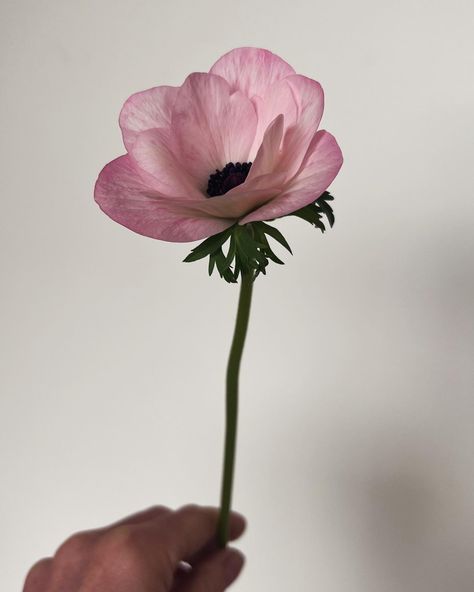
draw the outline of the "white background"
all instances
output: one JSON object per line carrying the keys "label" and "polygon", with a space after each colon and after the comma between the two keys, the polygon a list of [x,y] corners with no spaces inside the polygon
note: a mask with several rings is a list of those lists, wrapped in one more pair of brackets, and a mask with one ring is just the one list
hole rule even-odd
{"label": "white background", "polygon": [[279,223],[295,252],[282,269],[275,266],[257,283],[242,377],[235,506],[249,518],[249,529],[240,544],[249,560],[235,591],[413,592],[471,592],[474,579],[473,229],[473,9],[470,1],[240,1],[3,0],[0,6],[1,72],[1,268],[0,533],[1,590],[20,590],[27,569],[74,531],[101,525],[152,504],[218,503],[223,435],[223,378],[236,307],[237,289],[206,275],[206,265],[180,263],[192,246],[163,243],[135,235],[102,215],[93,200],[93,184],[102,165],[124,152],[117,120],[122,103],[133,92],[161,84],[179,85],[191,71],[206,71],[218,57],[235,46],[252,45],[268,48],[286,59],[297,71],[320,81],[327,95],[323,126],[338,138],[346,161],[333,187],[337,225],[324,236],[296,218]]}

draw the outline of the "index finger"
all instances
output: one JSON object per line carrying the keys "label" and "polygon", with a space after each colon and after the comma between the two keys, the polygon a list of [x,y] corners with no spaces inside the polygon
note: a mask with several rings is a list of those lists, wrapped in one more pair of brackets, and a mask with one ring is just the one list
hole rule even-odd
{"label": "index finger", "polygon": [[[189,505],[167,515],[162,518],[163,532],[171,556],[176,563],[182,560],[186,560],[204,550],[216,541],[216,534],[219,512],[218,508],[196,505]],[[246,525],[245,517],[233,511],[230,515],[229,527],[230,539],[235,540],[244,532]]]}

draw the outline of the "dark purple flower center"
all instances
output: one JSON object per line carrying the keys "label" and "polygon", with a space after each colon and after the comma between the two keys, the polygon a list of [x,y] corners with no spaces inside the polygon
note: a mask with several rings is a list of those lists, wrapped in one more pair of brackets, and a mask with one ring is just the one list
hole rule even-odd
{"label": "dark purple flower center", "polygon": [[207,196],[212,197],[222,195],[237,186],[243,183],[246,179],[252,164],[251,162],[237,163],[230,162],[221,170],[216,169],[216,172],[209,176],[207,191]]}

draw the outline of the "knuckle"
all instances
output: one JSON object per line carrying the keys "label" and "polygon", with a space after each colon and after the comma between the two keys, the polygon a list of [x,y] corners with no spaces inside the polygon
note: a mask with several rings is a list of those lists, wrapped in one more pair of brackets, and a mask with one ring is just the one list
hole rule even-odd
{"label": "knuckle", "polygon": [[29,570],[26,576],[23,589],[23,592],[35,592],[40,589],[38,588],[46,578],[48,576],[51,569],[52,562],[52,558],[43,558],[35,563]]}
{"label": "knuckle", "polygon": [[180,525],[182,529],[198,531],[201,532],[203,536],[207,536],[215,530],[217,523],[217,511],[213,508],[193,504],[189,504],[177,510],[175,514],[169,517],[169,522],[170,526],[174,522]]}
{"label": "knuckle", "polygon": [[186,504],[177,510],[176,513],[185,516],[192,515],[199,511],[200,507],[196,504]]}
{"label": "knuckle", "polygon": [[149,508],[149,511],[154,512],[169,512],[170,510],[170,508],[166,506],[162,505],[154,505]]}
{"label": "knuckle", "polygon": [[208,507],[202,506],[195,504],[189,504],[179,508],[176,512],[176,516],[180,519],[185,522],[190,521],[199,521],[200,524],[204,523],[210,526],[214,524],[217,515],[215,509]]}
{"label": "knuckle", "polygon": [[93,537],[91,533],[85,531],[83,532],[79,532],[72,535],[62,543],[55,553],[55,560],[60,561],[67,560],[68,562],[82,559],[85,554],[89,552],[92,542]]}

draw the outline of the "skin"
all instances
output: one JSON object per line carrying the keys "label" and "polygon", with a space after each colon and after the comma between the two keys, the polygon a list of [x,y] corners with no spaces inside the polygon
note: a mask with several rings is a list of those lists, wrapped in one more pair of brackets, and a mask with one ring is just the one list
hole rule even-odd
{"label": "skin", "polygon": [[[244,556],[234,548],[218,549],[215,538],[218,516],[218,508],[189,505],[174,511],[162,506],[156,506],[128,517],[108,527],[76,533],[70,537],[59,547],[54,556],[40,560],[30,570],[25,581],[23,592],[130,592],[222,592],[237,578],[244,564]],[[230,540],[238,539],[245,529],[245,518],[233,512],[230,519]]]}

